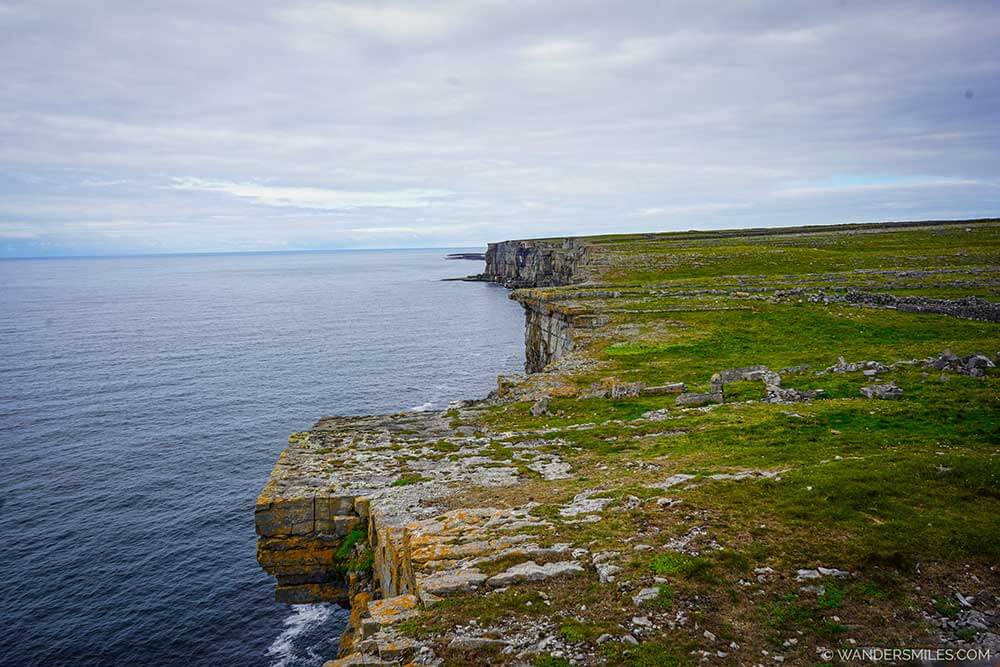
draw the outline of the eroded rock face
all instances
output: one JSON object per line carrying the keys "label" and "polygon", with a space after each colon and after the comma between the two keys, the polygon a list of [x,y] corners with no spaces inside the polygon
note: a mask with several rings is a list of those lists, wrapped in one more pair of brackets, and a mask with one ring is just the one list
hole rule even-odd
{"label": "eroded rock face", "polygon": [[[523,469],[556,479],[569,475],[570,466],[550,451],[540,451],[532,441],[519,444],[516,457],[499,462],[492,457],[489,437],[456,431],[451,424],[452,412],[427,412],[368,417],[321,419],[311,431],[292,435],[257,503],[254,522],[259,536],[257,558],[262,567],[277,578],[277,599],[288,602],[346,601],[351,593],[352,562],[371,558],[375,580],[385,597],[419,593],[424,589],[435,596],[474,589],[487,579],[475,567],[484,560],[522,545],[528,538],[517,531],[543,523],[530,515],[531,504],[515,509],[472,507],[449,511],[437,502],[463,489],[510,486],[523,481]],[[361,552],[370,546],[370,555]]]}
{"label": "eroded rock face", "polygon": [[520,301],[525,309],[525,370],[529,373],[539,372],[551,362],[560,358],[572,351],[574,346],[572,333],[573,325],[571,315],[547,307],[543,304],[526,300]]}
{"label": "eroded rock face", "polygon": [[489,245],[485,255],[486,267],[483,278],[512,288],[557,286],[583,282],[586,250],[576,239],[567,239],[559,241],[527,240],[506,241]]}

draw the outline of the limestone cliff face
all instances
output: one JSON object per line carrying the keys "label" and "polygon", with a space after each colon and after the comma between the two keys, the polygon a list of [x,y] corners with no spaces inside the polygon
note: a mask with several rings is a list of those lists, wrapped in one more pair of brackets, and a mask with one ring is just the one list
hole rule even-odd
{"label": "limestone cliff face", "polygon": [[588,247],[577,239],[570,238],[559,240],[515,240],[489,244],[485,255],[486,269],[481,278],[518,290],[511,296],[521,303],[525,310],[525,370],[530,373],[538,372],[551,362],[557,360],[574,348],[572,332],[577,319],[576,314],[552,307],[532,292],[522,293],[523,288],[555,287],[580,283],[588,279]]}
{"label": "limestone cliff face", "polygon": [[562,240],[515,240],[489,244],[485,255],[486,267],[483,278],[511,288],[557,286],[583,282],[586,278],[585,273],[587,248],[576,239],[570,238]]}
{"label": "limestone cliff face", "polygon": [[[511,508],[463,499],[470,490],[504,489],[538,479],[567,479],[569,468],[559,454],[541,450],[548,442],[539,438],[519,446],[520,460],[497,456],[491,437],[473,426],[459,427],[459,423],[477,423],[482,405],[473,404],[442,411],[359,417],[332,417],[319,420],[310,431],[292,435],[257,501],[255,514],[259,564],[277,579],[276,598],[287,603],[330,601],[353,605],[349,631],[342,643],[343,654],[380,655],[382,662],[343,662],[338,664],[398,664],[414,657],[415,641],[395,633],[391,627],[445,596],[499,588],[531,578],[583,573],[582,565],[571,559],[567,545],[545,548],[534,542],[526,529],[543,529],[552,525],[531,513],[532,505]],[[547,562],[525,574],[523,569],[497,573],[494,564],[509,559],[533,559]]]}
{"label": "limestone cliff face", "polygon": [[523,305],[525,312],[525,370],[529,373],[539,373],[550,363],[558,360],[574,349],[575,345],[574,332],[591,328],[603,320],[584,307],[573,307],[547,300],[545,295],[535,290],[517,290],[510,295]]}
{"label": "limestone cliff face", "polygon": [[[330,449],[322,442],[340,443],[331,431],[342,430],[370,441],[372,431],[390,432],[400,424],[381,421],[386,418],[354,418],[347,420],[328,419],[320,422],[310,433],[292,435],[289,447],[278,460],[272,478],[257,500],[256,527],[259,536],[257,556],[262,567],[277,579],[276,597],[283,602],[347,601],[359,584],[351,564],[360,558],[362,547],[370,550],[375,581],[385,596],[408,594],[418,589],[415,561],[408,546],[418,533],[397,518],[401,513],[409,520],[416,518],[412,513],[389,510],[410,496],[413,489],[385,488],[390,479],[351,476],[321,455]],[[485,256],[486,272],[480,277],[515,289],[512,295],[525,309],[526,370],[533,374],[574,349],[573,330],[592,326],[593,315],[583,309],[554,304],[543,290],[527,289],[575,284],[586,280],[587,247],[576,239],[507,241],[490,244]],[[400,422],[420,422],[412,425],[426,440],[431,432],[442,438],[450,431],[428,415],[403,418]],[[360,544],[354,545],[358,533],[366,535]]]}

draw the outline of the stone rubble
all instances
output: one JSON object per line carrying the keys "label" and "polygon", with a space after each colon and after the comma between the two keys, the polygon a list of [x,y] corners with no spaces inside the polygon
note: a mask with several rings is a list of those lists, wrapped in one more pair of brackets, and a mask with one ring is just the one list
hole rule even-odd
{"label": "stone rubble", "polygon": [[903,390],[894,383],[896,382],[891,382],[886,384],[880,384],[864,386],[860,389],[860,393],[867,398],[872,399],[894,400],[901,398],[903,394]]}
{"label": "stone rubble", "polygon": [[936,358],[928,359],[925,364],[925,368],[953,372],[974,377],[984,377],[986,369],[997,367],[995,363],[987,356],[983,354],[974,354],[963,357],[956,356],[950,349],[945,349]]}

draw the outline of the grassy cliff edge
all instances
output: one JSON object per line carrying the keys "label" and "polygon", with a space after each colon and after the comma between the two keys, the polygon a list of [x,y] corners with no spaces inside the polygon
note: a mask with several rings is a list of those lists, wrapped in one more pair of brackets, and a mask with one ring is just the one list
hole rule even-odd
{"label": "grassy cliff edge", "polygon": [[1000,220],[945,223],[591,237],[491,244],[486,277],[518,288],[511,295],[526,306],[528,376],[501,377],[492,397],[433,414],[327,419],[291,439],[257,508],[265,568],[283,573],[292,601],[305,601],[317,585],[328,599],[353,598],[352,625],[338,664],[699,664],[842,664],[858,646],[1000,650],[1000,419]]}

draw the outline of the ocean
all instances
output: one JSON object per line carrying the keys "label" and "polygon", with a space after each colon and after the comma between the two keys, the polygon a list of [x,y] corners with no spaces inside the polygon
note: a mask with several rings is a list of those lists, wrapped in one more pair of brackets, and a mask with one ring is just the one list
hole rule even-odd
{"label": "ocean", "polygon": [[20,260],[0,260],[0,599],[0,660],[1,664],[316,665],[333,656],[347,615],[334,605],[288,606],[273,601],[273,581],[256,565],[253,503],[289,433],[309,427],[319,416],[443,408],[452,400],[482,397],[495,385],[495,375],[520,370],[523,364],[523,313],[499,285],[439,280],[481,271],[482,263],[444,260],[445,249]]}

